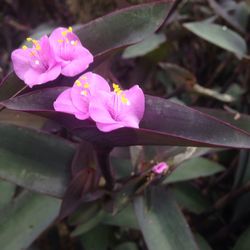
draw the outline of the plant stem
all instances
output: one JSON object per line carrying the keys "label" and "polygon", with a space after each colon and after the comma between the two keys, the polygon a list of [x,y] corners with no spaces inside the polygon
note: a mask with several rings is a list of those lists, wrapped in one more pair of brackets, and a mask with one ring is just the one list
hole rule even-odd
{"label": "plant stem", "polygon": [[96,148],[97,156],[97,161],[100,169],[104,177],[106,182],[106,186],[108,190],[112,190],[114,186],[114,178],[111,170],[109,156],[110,151],[111,153],[112,148],[109,148],[97,146]]}

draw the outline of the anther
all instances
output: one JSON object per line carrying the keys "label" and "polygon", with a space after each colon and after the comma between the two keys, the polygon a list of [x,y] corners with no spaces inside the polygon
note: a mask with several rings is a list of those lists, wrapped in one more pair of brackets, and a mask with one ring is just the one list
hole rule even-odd
{"label": "anther", "polygon": [[85,83],[84,86],[84,88],[89,88],[89,84],[87,83]]}
{"label": "anther", "polygon": [[82,85],[80,81],[79,80],[75,80],[77,81],[75,82],[78,87],[80,87]]}
{"label": "anther", "polygon": [[81,95],[86,96],[87,96],[87,92],[88,91],[84,90],[82,92],[81,90]]}
{"label": "anther", "polygon": [[22,48],[24,50],[26,50],[28,47],[25,45],[23,45]]}

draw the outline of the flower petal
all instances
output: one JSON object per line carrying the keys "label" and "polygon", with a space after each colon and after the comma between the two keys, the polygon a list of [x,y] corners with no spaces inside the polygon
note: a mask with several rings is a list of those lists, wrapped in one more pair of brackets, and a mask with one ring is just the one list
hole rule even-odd
{"label": "flower petal", "polygon": [[41,73],[41,72],[31,67],[25,72],[23,79],[28,86],[32,87],[35,85],[40,85],[47,82],[51,81],[55,79],[60,75],[61,71],[61,66],[59,65],[55,65],[54,67],[46,71]]}
{"label": "flower petal", "polygon": [[64,91],[59,95],[54,103],[54,109],[57,111],[63,112],[65,113],[74,114],[76,117],[77,118],[81,120],[84,120],[88,118],[88,114],[87,116],[86,114],[81,112],[77,109],[75,107],[72,102],[71,97],[71,88],[68,88],[68,89]]}
{"label": "flower petal", "polygon": [[22,50],[24,49],[17,49],[12,52],[11,57],[13,65],[14,70],[17,75],[20,79],[24,80],[24,75],[26,72],[30,67],[29,61],[29,57],[28,54],[30,53],[30,49]]}
{"label": "flower petal", "polygon": [[104,132],[109,132],[120,128],[125,127],[124,124],[120,123],[114,123],[110,124],[106,123],[96,123],[97,128],[101,131]]}
{"label": "flower petal", "polygon": [[82,112],[88,113],[89,111],[89,106],[90,98],[94,95],[99,91],[102,90],[110,93],[110,89],[109,85],[106,80],[99,75],[91,72],[88,72],[83,75],[79,77],[77,81],[76,80],[72,88],[71,95],[72,102],[75,107]]}
{"label": "flower petal", "polygon": [[79,74],[85,70],[89,67],[89,64],[93,62],[93,57],[91,53],[85,48],[84,47],[76,46],[72,52],[72,59],[67,61],[66,63],[64,60],[64,65],[62,69],[62,75],[69,76],[74,76]]}
{"label": "flower petal", "polygon": [[80,39],[70,30],[62,27],[59,27],[52,32],[49,38],[54,51],[57,62],[61,63],[62,67],[62,74],[66,76],[74,76],[80,73],[88,68],[89,64],[93,62],[93,56],[86,48],[82,46]]}
{"label": "flower petal", "polygon": [[60,75],[61,71],[61,65],[56,62],[53,53],[50,46],[48,36],[44,36],[38,41],[32,40],[35,45],[31,48],[24,47],[24,49],[18,49],[13,51],[11,56],[13,64],[14,70],[19,78],[23,80],[27,85],[31,87],[35,85],[39,85],[55,79]]}
{"label": "flower petal", "polygon": [[90,102],[90,106],[89,110],[90,116],[96,123],[98,129],[102,131],[107,132],[118,128],[125,127],[139,128],[139,123],[143,116],[145,107],[145,98],[143,92],[140,87],[137,85],[128,90],[117,93],[113,92],[98,91],[96,96],[93,96]]}

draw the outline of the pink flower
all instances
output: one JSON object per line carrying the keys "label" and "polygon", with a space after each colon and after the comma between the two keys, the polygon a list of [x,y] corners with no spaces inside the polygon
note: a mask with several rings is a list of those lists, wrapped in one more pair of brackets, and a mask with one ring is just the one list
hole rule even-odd
{"label": "pink flower", "polygon": [[82,72],[88,68],[89,64],[93,62],[93,55],[84,47],[82,45],[78,37],[72,32],[72,28],[70,26],[68,29],[60,27],[54,30],[51,34],[49,38],[50,42],[55,54],[56,61],[60,63],[62,67],[61,73],[66,76],[74,76]]}
{"label": "pink flower", "polygon": [[60,75],[61,71],[61,65],[55,61],[54,53],[50,45],[49,40],[47,36],[43,36],[39,41],[31,38],[27,38],[27,41],[32,42],[33,45],[31,49],[26,46],[23,46],[22,49],[17,49],[12,52],[11,56],[13,64],[14,70],[18,77],[24,81],[27,85],[31,87],[35,85],[39,85],[55,79]]}
{"label": "pink flower", "polygon": [[169,169],[169,167],[165,162],[161,162],[159,163],[152,168],[152,171],[157,174],[163,174],[165,172]]}
{"label": "pink flower", "polygon": [[110,88],[106,80],[99,75],[91,72],[87,72],[76,80],[72,88],[69,88],[60,94],[54,103],[54,109],[57,111],[74,114],[77,119],[84,120],[89,118],[89,104],[91,99],[93,95],[96,95],[96,92],[101,91],[110,92]]}
{"label": "pink flower", "polygon": [[92,96],[92,99],[90,103],[89,110],[90,117],[95,121],[98,129],[104,132],[108,132],[122,127],[132,127],[137,128],[139,127],[139,123],[143,116],[145,107],[145,99],[144,94],[140,87],[136,85],[129,89],[124,91],[120,89],[118,85],[113,84],[114,90],[113,92],[108,92],[100,91],[96,93],[96,96]]}

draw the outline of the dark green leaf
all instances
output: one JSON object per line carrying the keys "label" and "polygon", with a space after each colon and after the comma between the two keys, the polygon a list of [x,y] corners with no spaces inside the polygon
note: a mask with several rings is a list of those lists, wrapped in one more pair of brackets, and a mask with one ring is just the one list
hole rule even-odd
{"label": "dark green leaf", "polygon": [[138,248],[136,244],[132,242],[128,242],[124,243],[115,248],[115,250],[138,250]]}
{"label": "dark green leaf", "polygon": [[82,245],[83,245],[85,250],[106,250],[109,248],[107,247],[111,245],[112,235],[112,229],[108,226],[102,225],[98,225],[98,226],[94,228],[86,233],[81,235],[80,238],[81,243],[82,241]]}
{"label": "dark green leaf", "polygon": [[217,163],[213,161],[203,158],[199,157],[197,158],[193,158],[184,162],[177,167],[170,176],[166,179],[164,183],[171,183],[175,182],[184,181],[201,177],[206,177],[220,172],[224,170],[224,167]]}
{"label": "dark green leaf", "polygon": [[195,240],[196,240],[198,245],[201,250],[212,250],[212,249],[204,238],[199,234],[195,234],[194,237],[195,235]]}
{"label": "dark green leaf", "polygon": [[154,34],[147,38],[141,42],[137,44],[131,46],[125,49],[122,55],[122,58],[126,59],[133,58],[146,55],[148,53],[156,49],[163,43],[164,43],[166,39],[165,35],[160,33],[161,34]]}
{"label": "dark green leaf", "polygon": [[211,205],[208,201],[202,194],[201,191],[194,187],[188,184],[181,183],[181,184],[175,184],[172,190],[176,200],[179,205],[183,208],[194,213],[199,214],[205,211]]}
{"label": "dark green leaf", "polygon": [[12,125],[0,123],[0,177],[24,187],[38,192],[58,197],[62,197],[67,186],[70,176],[70,166],[73,156],[75,148],[73,144],[56,136],[55,136],[29,129]]}
{"label": "dark green leaf", "polygon": [[7,182],[3,180],[0,180],[0,210],[8,204],[12,199],[14,195],[16,187],[14,184]]}
{"label": "dark green leaf", "polygon": [[103,210],[99,210],[97,214],[93,217],[89,218],[90,219],[80,225],[73,231],[71,235],[74,236],[78,236],[87,232],[91,230],[98,225],[101,221],[104,215],[104,211]]}
{"label": "dark green leaf", "polygon": [[28,192],[24,192],[21,194],[0,213],[0,240],[1,250],[15,250],[26,249],[43,231],[49,227],[51,223],[55,220],[59,212],[61,201],[55,198],[50,197],[35,193]]}
{"label": "dark green leaf", "polygon": [[154,187],[146,194],[148,199],[141,197],[136,198],[134,203],[135,207],[135,210],[140,227],[149,250],[199,250],[195,242],[191,231],[179,209],[176,205],[169,193],[168,194],[165,190],[158,187]]}
{"label": "dark green leaf", "polygon": [[134,211],[132,206],[130,205],[128,205],[116,214],[115,215],[109,214],[108,213],[103,217],[102,222],[104,224],[117,226],[122,227],[126,227],[131,228],[138,229],[139,226],[138,225]]}
{"label": "dark green leaf", "polygon": [[224,49],[234,53],[238,56],[237,57],[241,59],[247,52],[247,48],[245,40],[238,34],[227,27],[225,26],[221,26],[216,24],[212,24],[207,22],[191,22],[189,23],[185,23],[184,26],[185,27],[192,32],[202,38]]}
{"label": "dark green leaf", "polygon": [[249,250],[250,242],[250,227],[248,227],[241,235],[238,239],[233,249],[234,250]]}

